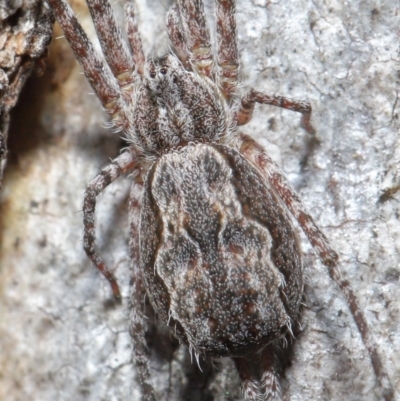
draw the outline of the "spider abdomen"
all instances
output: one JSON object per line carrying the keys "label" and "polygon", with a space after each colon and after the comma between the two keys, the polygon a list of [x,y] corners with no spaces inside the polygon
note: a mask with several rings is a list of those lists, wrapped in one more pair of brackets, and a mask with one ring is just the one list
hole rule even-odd
{"label": "spider abdomen", "polygon": [[302,267],[303,263],[297,237],[290,219],[273,190],[263,183],[258,171],[234,149],[227,146],[217,145],[196,144],[166,154],[157,161],[150,170],[146,181],[140,227],[140,262],[142,266],[147,293],[156,312],[168,325],[177,336],[193,347],[196,352],[212,356],[242,356],[258,350],[286,333],[292,321],[296,321],[303,290]]}

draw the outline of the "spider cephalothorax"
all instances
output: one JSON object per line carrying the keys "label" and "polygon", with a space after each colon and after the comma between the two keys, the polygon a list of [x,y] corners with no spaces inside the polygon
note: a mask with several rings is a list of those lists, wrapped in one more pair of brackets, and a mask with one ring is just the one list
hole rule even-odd
{"label": "spider cephalothorax", "polygon": [[129,147],[88,184],[84,200],[84,248],[89,257],[110,282],[115,296],[121,297],[116,279],[100,258],[95,247],[94,218],[96,196],[123,173],[132,171],[133,181],[130,200],[130,253],[132,270],[131,321],[130,331],[134,342],[134,356],[145,401],[156,401],[156,396],[151,384],[145,340],[145,315],[143,298],[147,295],[160,320],[198,355],[233,358],[240,374],[245,401],[279,400],[279,346],[299,318],[299,308],[303,293],[303,259],[289,211],[297,221],[344,295],[372,360],[373,368],[382,387],[385,401],[394,400],[393,391],[370,335],[364,316],[347,281],[342,277],[335,253],[280,170],[258,143],[237,131],[237,126],[247,123],[251,118],[255,103],[270,104],[302,113],[302,126],[310,133],[314,132],[310,122],[311,108],[308,103],[266,94],[250,88],[241,98],[237,93],[239,63],[237,50],[234,0],[215,0],[216,43],[213,47],[201,0],[178,0],[167,16],[167,28],[176,53],[157,59],[145,59],[131,2],[126,6],[128,46],[125,42],[107,0],[87,0],[107,64],[97,55],[65,0],[48,0],[91,84],[117,130],[124,130]]}
{"label": "spider cephalothorax", "polygon": [[194,72],[186,70],[178,58],[173,53],[162,58],[152,59],[145,63],[143,78],[135,95],[135,101],[132,112],[132,128],[127,130],[127,140],[133,142],[147,157],[157,157],[171,149],[186,145],[191,142],[223,142],[228,140],[229,133],[234,123],[231,111],[217,86],[213,81]]}

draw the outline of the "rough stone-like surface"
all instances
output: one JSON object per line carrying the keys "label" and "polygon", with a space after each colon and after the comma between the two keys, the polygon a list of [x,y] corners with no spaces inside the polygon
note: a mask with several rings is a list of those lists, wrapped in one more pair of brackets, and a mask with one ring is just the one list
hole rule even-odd
{"label": "rough stone-like surface", "polygon": [[11,110],[15,105],[21,90],[28,77],[35,68],[38,75],[42,74],[43,64],[39,62],[46,56],[46,48],[51,39],[53,19],[49,7],[41,0],[3,0],[0,5],[0,188],[7,157],[7,141]]}
{"label": "rough stone-like surface", "polygon": [[[99,248],[120,282],[123,294],[122,305],[113,304],[108,283],[90,264],[82,250],[82,200],[85,184],[123,147],[123,142],[105,127],[106,119],[63,38],[53,41],[45,75],[29,82],[12,117],[9,147],[9,163],[6,170],[0,208],[0,400],[139,400],[139,392],[130,358],[127,300],[129,291],[127,206],[130,177],[120,179],[99,197],[97,229]],[[400,8],[392,2],[356,1],[351,2],[238,0],[237,14],[244,87],[249,86],[272,93],[307,99],[312,102],[317,138],[312,138],[300,128],[298,114],[268,106],[257,107],[254,120],[242,129],[257,138],[282,167],[309,209],[340,255],[341,265],[356,292],[395,388],[400,388],[400,232],[399,228],[400,200],[399,79],[400,73],[399,36]],[[309,261],[303,322],[283,384],[283,400],[376,401],[381,400],[369,359],[343,298],[305,239],[303,245]],[[202,376],[184,349],[154,327],[148,337],[151,348],[153,377],[161,400],[240,400],[238,381],[232,362],[224,362],[214,374],[204,362]],[[137,2],[145,49],[150,54],[161,54],[169,49],[163,20],[170,1],[141,0]],[[89,35],[94,31],[81,0],[73,0],[73,6]],[[62,35],[57,27],[55,36]]]}

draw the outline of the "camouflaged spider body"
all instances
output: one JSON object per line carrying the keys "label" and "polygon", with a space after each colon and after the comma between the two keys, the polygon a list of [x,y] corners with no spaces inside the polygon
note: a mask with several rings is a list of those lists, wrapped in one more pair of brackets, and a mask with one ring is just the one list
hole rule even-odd
{"label": "camouflaged spider body", "polygon": [[302,272],[302,259],[296,235],[284,208],[268,186],[263,183],[257,170],[234,148],[222,145],[197,144],[186,146],[180,151],[168,153],[152,166],[146,179],[140,228],[141,236],[140,263],[144,273],[144,280],[151,302],[160,318],[172,328],[174,333],[197,353],[203,355],[241,357],[260,351],[269,343],[283,336],[297,318],[303,289]]}
{"label": "camouflaged spider body", "polygon": [[371,357],[374,370],[383,387],[385,399],[392,400],[393,393],[375,348],[369,337],[368,327],[348,282],[341,277],[336,255],[277,166],[254,140],[238,132],[236,127],[250,121],[255,103],[272,104],[302,113],[302,125],[309,133],[314,132],[310,122],[311,108],[308,103],[268,95],[251,89],[240,98],[237,94],[238,72],[239,67],[233,0],[215,0],[216,34],[215,58],[201,0],[179,0],[167,15],[167,29],[176,52],[157,59],[145,59],[131,3],[126,5],[128,46],[123,39],[108,0],[87,0],[107,64],[97,55],[65,0],[48,0],[90,82],[117,130],[124,130],[129,147],[88,184],[84,201],[84,248],[89,257],[110,282],[115,296],[120,297],[117,281],[97,253],[95,246],[94,213],[96,196],[123,173],[130,171],[134,177],[130,199],[130,254],[132,263],[131,332],[134,343],[134,358],[138,370],[144,401],[156,401],[156,396],[151,384],[145,339],[145,319],[143,298],[147,295],[158,317],[197,355],[234,358],[242,383],[245,401],[280,400],[278,373],[279,363],[277,349],[298,319],[303,290],[303,258],[289,212],[295,217],[346,298]]}

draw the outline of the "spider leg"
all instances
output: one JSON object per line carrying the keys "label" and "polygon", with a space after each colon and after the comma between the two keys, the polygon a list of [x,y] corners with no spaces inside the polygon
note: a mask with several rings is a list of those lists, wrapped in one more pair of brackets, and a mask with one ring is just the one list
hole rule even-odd
{"label": "spider leg", "polygon": [[126,151],[112,161],[112,163],[103,169],[94,179],[90,181],[84,195],[83,209],[84,231],[84,249],[89,258],[108,280],[111,286],[114,296],[120,300],[120,293],[117,281],[114,276],[97,253],[96,249],[95,230],[95,217],[94,215],[97,195],[102,192],[105,188],[121,175],[127,171],[134,169],[136,162],[135,156],[131,151]]}
{"label": "spider leg", "polygon": [[199,73],[200,74],[212,79],[214,62],[212,54],[212,50],[210,36],[210,32],[207,23],[204,11],[204,6],[202,0],[178,0],[177,2],[180,16],[181,19],[182,31],[190,56],[190,61]]}
{"label": "spider leg", "polygon": [[235,4],[234,0],[216,0],[216,22],[217,44],[217,58],[219,81],[220,89],[228,100],[234,94],[238,81],[239,61],[238,56],[235,11]]}
{"label": "spider leg", "polygon": [[64,0],[48,0],[61,27],[75,55],[82,67],[85,74],[101,103],[108,113],[113,117],[116,128],[123,129],[127,124],[127,119],[124,113],[124,102],[121,97],[121,92],[117,80],[113,75],[110,68],[97,53],[75,16],[69,4]]}
{"label": "spider leg", "polygon": [[122,91],[133,82],[133,73],[134,69],[133,60],[128,47],[122,36],[121,31],[117,23],[115,15],[108,0],[86,0],[100,43],[102,50],[107,62],[110,67],[113,74],[117,79]]}
{"label": "spider leg", "polygon": [[240,378],[241,378],[244,401],[280,401],[281,399],[278,371],[278,360],[276,356],[276,350],[273,345],[269,345],[259,354],[245,358],[233,358],[237,368]]}
{"label": "spider leg", "polygon": [[327,266],[330,277],[336,283],[343,294],[353,317],[372,362],[373,369],[383,391],[385,401],[390,401],[394,399],[394,392],[389,378],[385,370],[377,350],[376,344],[371,337],[365,317],[353,291],[348,281],[342,275],[341,269],[338,265],[338,255],[331,247],[326,237],[318,228],[311,217],[306,210],[299,197],[291,187],[283,173],[267,154],[262,147],[249,137],[242,135],[242,143],[239,151],[246,156],[268,181],[277,193],[298,222],[312,245],[325,265]]}
{"label": "spider leg", "polygon": [[125,3],[125,15],[126,19],[125,23],[126,27],[128,41],[132,52],[134,63],[136,66],[138,74],[142,76],[145,62],[145,57],[142,46],[142,43],[138,28],[138,25],[135,13],[134,6],[130,1]]}
{"label": "spider leg", "polygon": [[141,182],[134,182],[131,189],[129,207],[130,229],[130,257],[132,273],[131,280],[130,313],[130,334],[132,338],[134,346],[133,351],[133,360],[136,366],[139,376],[139,381],[141,386],[143,401],[156,401],[153,387],[150,382],[149,360],[147,347],[145,337],[146,322],[145,309],[145,291],[142,272],[139,265],[139,236],[140,214],[140,202],[143,192],[143,186]]}
{"label": "spider leg", "polygon": [[307,102],[301,100],[288,98],[280,96],[272,96],[258,91],[254,89],[249,89],[251,90],[242,97],[240,107],[236,115],[237,125],[245,125],[252,117],[255,103],[260,103],[268,105],[272,105],[286,109],[298,112],[302,114],[301,125],[308,133],[315,134],[315,130],[310,122],[312,110],[311,105]]}
{"label": "spider leg", "polygon": [[234,361],[241,380],[243,396],[244,401],[258,401],[262,399],[262,391],[260,387],[260,382],[255,378],[254,374],[251,369],[248,359],[244,358],[233,358]]}
{"label": "spider leg", "polygon": [[263,389],[264,399],[267,401],[277,401],[282,400],[280,390],[278,368],[278,359],[276,355],[276,348],[272,345],[268,345],[263,351],[261,355],[261,366],[262,372],[260,382],[261,388]]}
{"label": "spider leg", "polygon": [[169,37],[173,44],[176,52],[179,58],[186,69],[191,69],[189,58],[188,50],[185,43],[181,30],[182,30],[180,19],[179,11],[176,4],[171,7],[167,14],[166,21],[166,25]]}
{"label": "spider leg", "polygon": [[375,374],[377,378],[383,393],[383,397],[385,401],[394,401],[394,391],[389,377],[384,367],[375,342],[370,333],[368,324],[356,297],[348,281],[342,276],[342,272],[338,265],[334,265],[328,267],[329,274],[335,283],[336,282],[345,298],[362,338],[362,340],[369,354]]}

